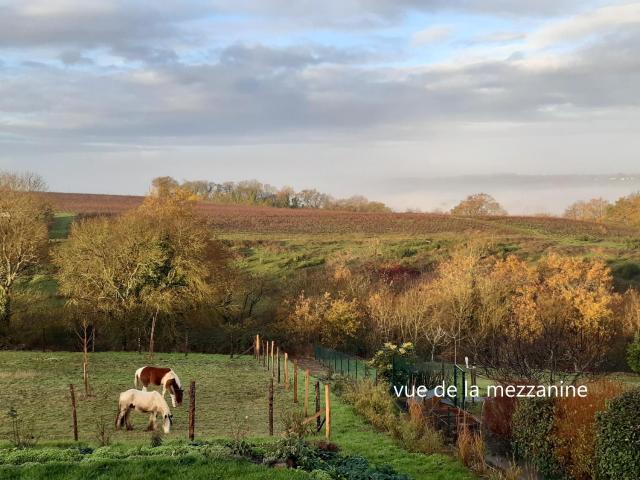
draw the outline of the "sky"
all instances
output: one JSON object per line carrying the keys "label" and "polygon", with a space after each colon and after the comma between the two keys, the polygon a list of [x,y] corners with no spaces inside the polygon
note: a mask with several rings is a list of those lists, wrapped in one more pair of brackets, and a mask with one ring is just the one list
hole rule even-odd
{"label": "sky", "polygon": [[314,187],[340,197],[360,193],[398,209],[443,207],[419,182],[402,190],[403,179],[429,179],[459,175],[528,174],[605,174],[640,171],[640,2],[573,0],[321,0],[162,0],[0,0],[0,169],[36,171],[44,176],[53,191],[144,194],[153,176],[170,175],[178,179],[236,180],[255,179],[278,186]]}

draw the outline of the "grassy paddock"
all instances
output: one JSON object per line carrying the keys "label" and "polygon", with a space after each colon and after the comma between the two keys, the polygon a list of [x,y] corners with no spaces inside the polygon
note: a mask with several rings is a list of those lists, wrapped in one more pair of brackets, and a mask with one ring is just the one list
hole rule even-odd
{"label": "grassy paddock", "polygon": [[[185,385],[193,378],[197,383],[197,415],[196,436],[201,439],[229,438],[239,424],[245,424],[249,438],[265,438],[268,429],[267,390],[269,375],[251,356],[231,360],[228,356],[196,354],[158,354],[154,364],[173,366]],[[28,422],[32,422],[41,444],[67,442],[72,439],[71,412],[68,394],[68,383],[81,384],[81,354],[65,352],[46,353],[24,352],[0,352],[0,404],[8,410],[13,405]],[[389,437],[376,431],[336,396],[332,396],[332,438],[344,453],[364,456],[374,464],[388,464],[417,480],[461,480],[475,477],[450,456],[412,454],[401,448]],[[95,445],[96,423],[100,415],[104,415],[109,428],[113,429],[119,392],[132,387],[135,369],[147,363],[145,354],[108,352],[92,354],[91,374],[95,395],[87,399],[79,398],[78,410],[80,441]],[[131,444],[149,444],[149,433],[145,431],[147,415],[133,413],[134,431],[113,433],[113,442]],[[174,409],[174,427],[166,440],[187,439],[187,397],[184,406]],[[280,413],[292,406],[292,392],[276,387],[276,430],[281,432]],[[103,467],[111,472],[109,478],[122,474],[120,469],[133,468],[124,478],[135,476],[135,468],[141,468],[137,459],[131,467],[115,465]],[[68,471],[79,478],[90,474],[85,466],[75,465]],[[23,478],[38,478],[39,466],[25,468]],[[7,416],[2,412],[0,429],[4,435],[8,427]],[[299,398],[302,403],[304,383],[300,375]],[[35,472],[32,477],[27,476],[29,471]],[[57,478],[54,472],[47,478]]]}

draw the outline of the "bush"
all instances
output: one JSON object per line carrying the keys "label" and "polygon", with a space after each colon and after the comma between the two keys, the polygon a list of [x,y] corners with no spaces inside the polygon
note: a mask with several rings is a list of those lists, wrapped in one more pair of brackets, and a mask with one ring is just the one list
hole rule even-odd
{"label": "bush", "polygon": [[406,383],[409,379],[408,371],[415,365],[416,358],[414,345],[410,342],[406,342],[400,345],[387,342],[383,346],[383,348],[376,352],[370,363],[378,372],[378,376],[396,384],[401,384]]}
{"label": "bush", "polygon": [[460,426],[456,443],[456,455],[464,466],[479,474],[484,474],[488,468],[485,457],[486,453],[486,446],[483,438],[480,433],[474,433],[466,426]]}
{"label": "bush", "polygon": [[322,461],[317,452],[302,439],[293,437],[285,437],[269,447],[264,457],[263,462],[270,465],[278,463],[284,463],[291,467],[298,467],[310,471],[322,469]]}
{"label": "bush", "polygon": [[424,414],[421,403],[417,402],[412,402],[409,406],[409,415],[406,417],[400,416],[395,424],[393,431],[394,436],[402,445],[407,450],[411,452],[430,454],[441,452],[444,450],[444,440],[441,434],[431,424]]}
{"label": "bush", "polygon": [[28,449],[16,449],[0,452],[0,464],[17,465],[28,463],[66,462],[77,461],[83,458],[82,453],[77,449],[45,448],[32,448]]}
{"label": "bush", "polygon": [[291,407],[283,409],[281,416],[281,422],[285,436],[290,436],[300,438],[304,438],[315,433],[316,423],[312,422],[305,423],[306,418],[302,409],[297,407]]}
{"label": "bush", "polygon": [[553,430],[554,424],[554,408],[552,400],[548,398],[539,398],[531,399],[527,398],[518,400],[513,416],[512,431],[513,438],[512,445],[516,457],[532,463],[543,477],[548,479],[561,478],[561,468],[554,455],[556,441]]}
{"label": "bush", "polygon": [[556,439],[555,456],[562,465],[563,469],[573,480],[588,480],[596,477],[596,462],[595,458],[596,442],[595,416],[597,412],[606,410],[606,402],[620,395],[624,390],[624,385],[608,380],[601,380],[587,384],[588,390],[587,398],[573,397],[557,397],[555,402],[554,437]]}
{"label": "bush", "polygon": [[389,386],[382,382],[376,385],[368,378],[358,383],[353,384],[347,388],[344,394],[344,399],[349,403],[353,405],[358,414],[362,416],[376,429],[380,431],[392,431],[397,421],[397,408],[392,398],[388,392]]}
{"label": "bush", "polygon": [[627,362],[630,368],[636,373],[640,373],[640,333],[635,335],[635,337],[633,342],[628,346],[627,351]]}
{"label": "bush", "polygon": [[607,410],[600,412],[596,415],[596,429],[597,433],[596,448],[596,459],[599,478],[606,479],[626,480],[637,479],[640,475],[640,387],[623,394],[609,403]]}
{"label": "bush", "polygon": [[15,448],[29,448],[35,446],[37,439],[34,433],[31,425],[26,423],[17,410],[12,406],[7,413],[10,425],[9,441]]}

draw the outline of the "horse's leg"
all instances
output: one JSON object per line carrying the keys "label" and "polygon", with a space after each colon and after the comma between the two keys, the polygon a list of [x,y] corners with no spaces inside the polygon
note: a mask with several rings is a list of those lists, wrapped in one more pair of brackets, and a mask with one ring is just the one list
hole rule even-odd
{"label": "horse's leg", "polygon": [[143,384],[142,389],[142,391],[147,391],[147,385]]}
{"label": "horse's leg", "polygon": [[123,413],[122,410],[119,410],[117,415],[115,427],[116,427],[116,430],[120,430],[120,429],[122,426]]}
{"label": "horse's leg", "polygon": [[131,422],[131,414],[130,416],[132,409],[130,408],[128,409],[127,409],[125,417],[126,425],[127,430],[133,430],[133,426]]}
{"label": "horse's leg", "polygon": [[148,431],[152,431],[155,430],[156,424],[156,415],[155,413],[151,413],[150,415],[148,428],[147,429]]}

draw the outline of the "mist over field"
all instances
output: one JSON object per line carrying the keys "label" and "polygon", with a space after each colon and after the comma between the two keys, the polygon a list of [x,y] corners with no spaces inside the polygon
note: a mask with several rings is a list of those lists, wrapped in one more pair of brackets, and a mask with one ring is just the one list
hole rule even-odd
{"label": "mist over field", "polygon": [[[551,214],[560,216],[568,206],[576,201],[600,197],[612,202],[621,197],[640,191],[640,175],[611,175],[493,175],[479,176],[457,176],[434,178],[400,178],[392,179],[379,186],[385,193],[377,198],[397,210],[416,209],[428,211],[448,211],[463,198],[476,192],[485,192],[497,199],[510,214],[521,215]],[[373,199],[374,192],[367,192]]]}

